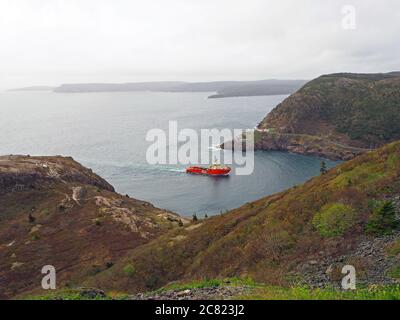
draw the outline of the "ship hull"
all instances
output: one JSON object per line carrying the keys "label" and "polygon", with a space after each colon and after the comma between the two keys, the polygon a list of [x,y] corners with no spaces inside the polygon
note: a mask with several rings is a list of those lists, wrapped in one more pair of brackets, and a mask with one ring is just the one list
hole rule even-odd
{"label": "ship hull", "polygon": [[192,174],[204,175],[213,176],[227,176],[230,174],[231,168],[221,168],[215,169],[199,167],[190,167],[186,169],[186,172]]}

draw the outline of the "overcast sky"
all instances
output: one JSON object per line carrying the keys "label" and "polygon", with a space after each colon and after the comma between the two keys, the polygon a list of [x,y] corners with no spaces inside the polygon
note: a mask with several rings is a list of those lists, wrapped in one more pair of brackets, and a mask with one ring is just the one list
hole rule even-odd
{"label": "overcast sky", "polygon": [[[55,85],[74,82],[126,82],[160,80],[180,80],[197,81],[220,80],[249,80],[275,78],[308,79],[326,73],[345,71],[358,72],[382,72],[400,70],[400,0],[240,0],[21,0],[0,0],[0,88],[6,88],[33,85]],[[356,10],[355,30],[346,18],[342,11],[344,5],[353,5]]]}

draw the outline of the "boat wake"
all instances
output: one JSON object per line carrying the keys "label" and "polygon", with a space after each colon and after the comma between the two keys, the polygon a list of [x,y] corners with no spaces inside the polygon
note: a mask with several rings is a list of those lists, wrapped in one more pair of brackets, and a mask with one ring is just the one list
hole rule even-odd
{"label": "boat wake", "polygon": [[222,150],[225,150],[221,148],[219,144],[215,145],[213,145],[208,148],[209,150],[214,151],[218,151],[218,152]]}
{"label": "boat wake", "polygon": [[173,168],[171,168],[169,169],[166,170],[170,172],[185,173],[186,172],[185,169]]}

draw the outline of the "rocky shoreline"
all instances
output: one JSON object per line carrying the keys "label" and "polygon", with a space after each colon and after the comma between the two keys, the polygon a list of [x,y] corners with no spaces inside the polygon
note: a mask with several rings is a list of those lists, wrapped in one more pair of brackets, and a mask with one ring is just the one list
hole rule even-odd
{"label": "rocky shoreline", "polygon": [[255,145],[254,143],[255,150],[272,151],[280,151],[291,152],[305,155],[309,155],[327,158],[333,160],[349,160],[365,152],[370,151],[370,149],[368,149],[353,147],[337,142],[328,139],[323,137],[301,134],[270,133],[266,132],[257,132],[255,135]]}
{"label": "rocky shoreline", "polygon": [[[325,158],[336,161],[339,160],[345,161],[350,160],[361,154],[373,150],[369,149],[350,146],[344,144],[324,137],[303,134],[273,133],[256,129],[254,132],[254,151],[280,151]],[[234,145],[233,141],[222,143],[220,147],[224,149],[234,149]],[[242,140],[242,149],[245,150],[246,140],[244,137]]]}

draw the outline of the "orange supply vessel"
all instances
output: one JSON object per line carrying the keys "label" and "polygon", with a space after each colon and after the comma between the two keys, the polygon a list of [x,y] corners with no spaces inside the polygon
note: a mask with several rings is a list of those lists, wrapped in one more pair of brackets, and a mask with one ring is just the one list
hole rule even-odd
{"label": "orange supply vessel", "polygon": [[218,164],[214,164],[206,168],[205,167],[201,167],[195,166],[187,168],[186,171],[187,173],[204,175],[217,176],[227,176],[231,172],[231,168],[226,166],[222,166]]}

